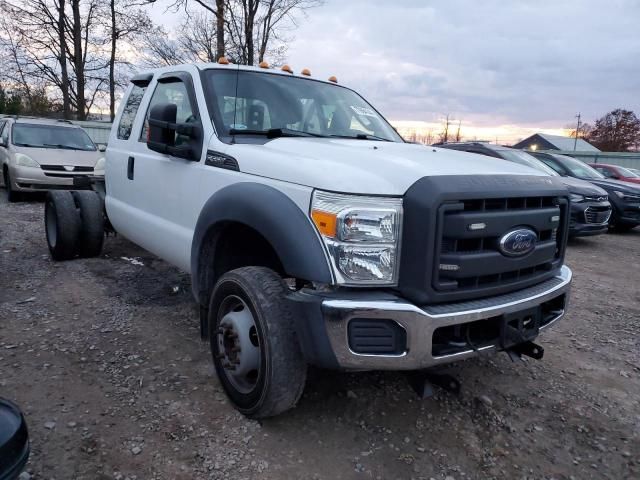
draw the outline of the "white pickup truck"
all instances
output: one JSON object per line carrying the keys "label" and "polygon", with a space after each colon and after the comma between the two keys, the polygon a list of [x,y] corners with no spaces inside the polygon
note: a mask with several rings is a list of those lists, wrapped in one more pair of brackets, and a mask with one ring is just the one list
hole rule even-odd
{"label": "white pickup truck", "polygon": [[201,334],[209,340],[215,368],[227,395],[239,411],[254,418],[276,415],[294,406],[303,392],[308,364],[334,369],[419,371],[494,350],[541,358],[543,350],[531,341],[566,313],[572,272],[563,264],[568,231],[569,193],[555,179],[523,166],[484,156],[405,143],[387,121],[355,91],[337,84],[336,78],[323,81],[283,69],[236,66],[222,59],[218,64],[180,65],[135,75],[124,96],[108,143],[104,184],[94,184],[94,191],[50,192],[45,209],[47,239],[52,256],[59,260],[100,254],[104,230],[112,229],[191,275],[193,294],[200,307]]}

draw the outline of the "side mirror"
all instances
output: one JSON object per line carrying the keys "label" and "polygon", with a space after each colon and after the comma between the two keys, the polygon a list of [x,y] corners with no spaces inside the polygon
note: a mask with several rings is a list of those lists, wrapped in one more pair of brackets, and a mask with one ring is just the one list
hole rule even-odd
{"label": "side mirror", "polygon": [[98,144],[98,148],[99,152],[105,152],[107,148],[107,145],[103,144]]}
{"label": "side mirror", "polygon": [[14,404],[6,400],[0,399],[0,478],[11,480],[17,479],[27,462],[29,456],[30,448],[26,423],[24,417],[18,407]]}
{"label": "side mirror", "polygon": [[202,150],[202,129],[200,124],[197,120],[191,123],[176,123],[177,113],[177,105],[170,103],[162,103],[151,108],[148,121],[149,126],[148,130],[147,145],[149,149],[161,153],[199,162]]}
{"label": "side mirror", "polygon": [[7,145],[7,144],[4,139],[0,139],[0,147],[5,147],[6,149]]}

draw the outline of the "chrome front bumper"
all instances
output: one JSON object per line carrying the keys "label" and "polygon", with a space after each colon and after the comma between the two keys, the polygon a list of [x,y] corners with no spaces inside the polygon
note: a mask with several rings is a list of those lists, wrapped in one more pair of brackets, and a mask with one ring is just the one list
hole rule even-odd
{"label": "chrome front bumper", "polygon": [[[326,299],[321,303],[326,331],[331,348],[340,368],[351,369],[384,370],[417,370],[468,358],[485,351],[498,350],[501,346],[497,343],[472,348],[466,348],[456,353],[438,356],[432,355],[432,345],[434,330],[442,327],[486,320],[503,315],[509,315],[539,306],[564,295],[564,307],[550,320],[540,327],[540,331],[546,329],[563,317],[568,301],[572,272],[564,265],[558,275],[540,284],[512,293],[483,299],[450,304],[419,307],[400,299],[370,300]],[[406,332],[406,351],[400,354],[386,355],[356,353],[350,348],[348,324],[351,320],[360,318],[391,320],[401,326]]]}

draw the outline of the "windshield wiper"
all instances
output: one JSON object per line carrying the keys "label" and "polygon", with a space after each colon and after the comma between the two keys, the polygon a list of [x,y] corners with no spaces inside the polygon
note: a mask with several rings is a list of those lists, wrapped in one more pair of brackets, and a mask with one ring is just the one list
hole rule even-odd
{"label": "windshield wiper", "polygon": [[68,145],[58,144],[44,144],[44,146],[51,148],[65,149],[72,150],[79,150],[84,151],[85,149]]}
{"label": "windshield wiper", "polygon": [[270,139],[282,137],[326,137],[323,135],[317,134],[284,128],[271,128],[273,129],[263,130],[239,129],[230,129],[230,135],[256,135],[265,136]]}
{"label": "windshield wiper", "polygon": [[44,145],[40,144],[19,143],[18,143],[14,143],[15,146],[31,148],[46,148]]}
{"label": "windshield wiper", "polygon": [[374,135],[362,133],[355,135],[330,135],[330,137],[337,138],[349,139],[368,140],[374,140],[381,141],[392,142],[392,140],[382,137]]}

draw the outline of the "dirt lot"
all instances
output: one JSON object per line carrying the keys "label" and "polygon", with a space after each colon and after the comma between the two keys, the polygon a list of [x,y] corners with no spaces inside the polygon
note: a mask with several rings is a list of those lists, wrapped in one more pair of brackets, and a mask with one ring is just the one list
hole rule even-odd
{"label": "dirt lot", "polygon": [[49,259],[43,231],[43,204],[37,200],[9,205],[0,191],[0,395],[14,399],[25,409],[32,439],[32,453],[27,472],[35,479],[312,479],[483,479],[487,478],[534,479],[640,478],[640,231],[576,241],[569,248],[568,261],[575,274],[571,311],[567,318],[539,339],[547,353],[541,362],[512,363],[505,354],[463,362],[450,369],[462,382],[463,390],[459,397],[440,391],[428,400],[418,400],[399,373],[350,374],[315,371],[299,406],[289,414],[260,423],[246,419],[231,409],[213,372],[207,345],[199,340],[197,316],[187,276],[121,238],[108,238],[102,257],[56,264]]}

